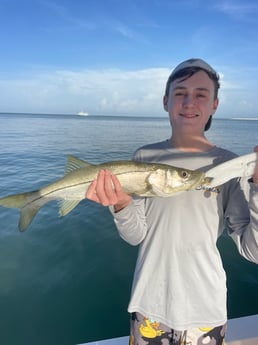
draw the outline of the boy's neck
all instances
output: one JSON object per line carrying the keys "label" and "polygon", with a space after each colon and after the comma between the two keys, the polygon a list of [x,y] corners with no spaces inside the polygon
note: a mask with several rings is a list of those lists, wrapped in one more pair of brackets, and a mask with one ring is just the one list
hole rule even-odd
{"label": "boy's neck", "polygon": [[170,142],[171,147],[173,147],[183,151],[190,152],[206,152],[212,149],[215,145],[210,142],[205,136],[196,136],[198,135],[193,136],[181,137],[176,135],[172,135]]}

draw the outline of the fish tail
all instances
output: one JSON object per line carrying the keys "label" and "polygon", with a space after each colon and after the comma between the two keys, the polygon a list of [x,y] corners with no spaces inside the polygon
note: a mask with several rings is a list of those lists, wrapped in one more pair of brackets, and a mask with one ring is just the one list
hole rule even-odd
{"label": "fish tail", "polygon": [[16,208],[20,209],[19,230],[21,231],[25,231],[30,224],[42,205],[43,204],[38,204],[34,202],[38,197],[39,195],[39,191],[32,191],[34,192],[30,192],[19,194],[13,195],[1,198],[0,199],[0,205],[9,208]]}

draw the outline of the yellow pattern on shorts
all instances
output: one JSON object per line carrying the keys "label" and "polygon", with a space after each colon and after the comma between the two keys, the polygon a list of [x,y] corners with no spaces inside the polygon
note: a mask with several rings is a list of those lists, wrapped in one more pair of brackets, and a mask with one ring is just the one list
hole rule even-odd
{"label": "yellow pattern on shorts", "polygon": [[131,334],[130,339],[129,345],[134,345],[134,336],[132,335]]}
{"label": "yellow pattern on shorts", "polygon": [[199,330],[205,333],[207,333],[211,331],[214,327],[203,327],[198,329],[201,329]]}
{"label": "yellow pattern on shorts", "polygon": [[156,338],[154,337],[160,336],[165,333],[165,332],[159,329],[160,323],[155,321],[153,322],[152,323],[149,319],[145,318],[145,325],[141,324],[139,328],[141,335],[147,338]]}

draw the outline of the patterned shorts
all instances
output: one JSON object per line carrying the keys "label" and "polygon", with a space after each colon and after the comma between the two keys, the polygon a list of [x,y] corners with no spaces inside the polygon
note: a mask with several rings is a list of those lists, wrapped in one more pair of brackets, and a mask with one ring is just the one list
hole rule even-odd
{"label": "patterned shorts", "polygon": [[206,327],[200,328],[196,328],[184,331],[178,331],[170,328],[160,323],[153,320],[147,318],[138,313],[131,313],[131,333],[130,338],[129,345],[194,345],[225,345],[224,339],[226,331],[226,324],[224,325],[213,328]]}

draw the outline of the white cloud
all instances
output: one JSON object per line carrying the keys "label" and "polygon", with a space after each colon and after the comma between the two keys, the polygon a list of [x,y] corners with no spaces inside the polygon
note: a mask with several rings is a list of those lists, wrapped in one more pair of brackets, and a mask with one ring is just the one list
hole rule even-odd
{"label": "white cloud", "polygon": [[221,86],[220,97],[220,106],[218,110],[218,115],[221,115],[223,117],[232,117],[236,116],[247,117],[258,117],[258,102],[256,89],[257,85],[258,69],[255,67],[250,67],[240,66],[237,68],[227,67],[226,69],[224,66],[224,73],[220,73]]}
{"label": "white cloud", "polygon": [[[162,100],[167,78],[171,71],[167,68],[151,68],[138,70],[126,70],[112,69],[75,71],[61,70],[42,73],[36,73],[27,77],[14,79],[0,80],[0,112],[22,112],[45,113],[74,114],[82,110],[89,112],[90,114],[111,115],[155,116],[164,115]],[[223,66],[219,71],[221,78],[220,105],[216,116],[229,117],[236,114],[243,116],[258,116],[258,101],[256,88],[258,73],[257,69],[239,67],[235,69]]]}
{"label": "white cloud", "polygon": [[126,71],[110,69],[106,70],[61,71],[56,71],[51,73],[37,74],[27,79],[0,80],[0,101],[2,109],[0,111],[21,112],[67,113],[75,113],[83,109],[91,113],[98,114],[105,114],[158,115],[163,111],[162,106],[162,98],[167,77],[170,71],[165,68],[153,68],[133,71]]}
{"label": "white cloud", "polygon": [[89,31],[96,29],[96,23],[91,19],[85,18],[85,16],[81,16],[81,17],[74,15],[71,14],[71,8],[67,7],[68,6],[60,5],[59,3],[47,0],[37,0],[37,2],[41,5],[43,9],[48,9],[49,13],[54,15],[57,21],[61,20],[64,23],[62,27],[60,25],[52,27],[47,23],[45,29],[47,31],[62,31],[76,29],[82,29],[91,30]]}
{"label": "white cloud", "polygon": [[230,1],[220,1],[215,5],[215,9],[216,9],[230,16],[240,19],[250,19],[250,15],[252,18],[258,11],[258,5],[256,1],[249,1],[241,2],[229,0]]}

